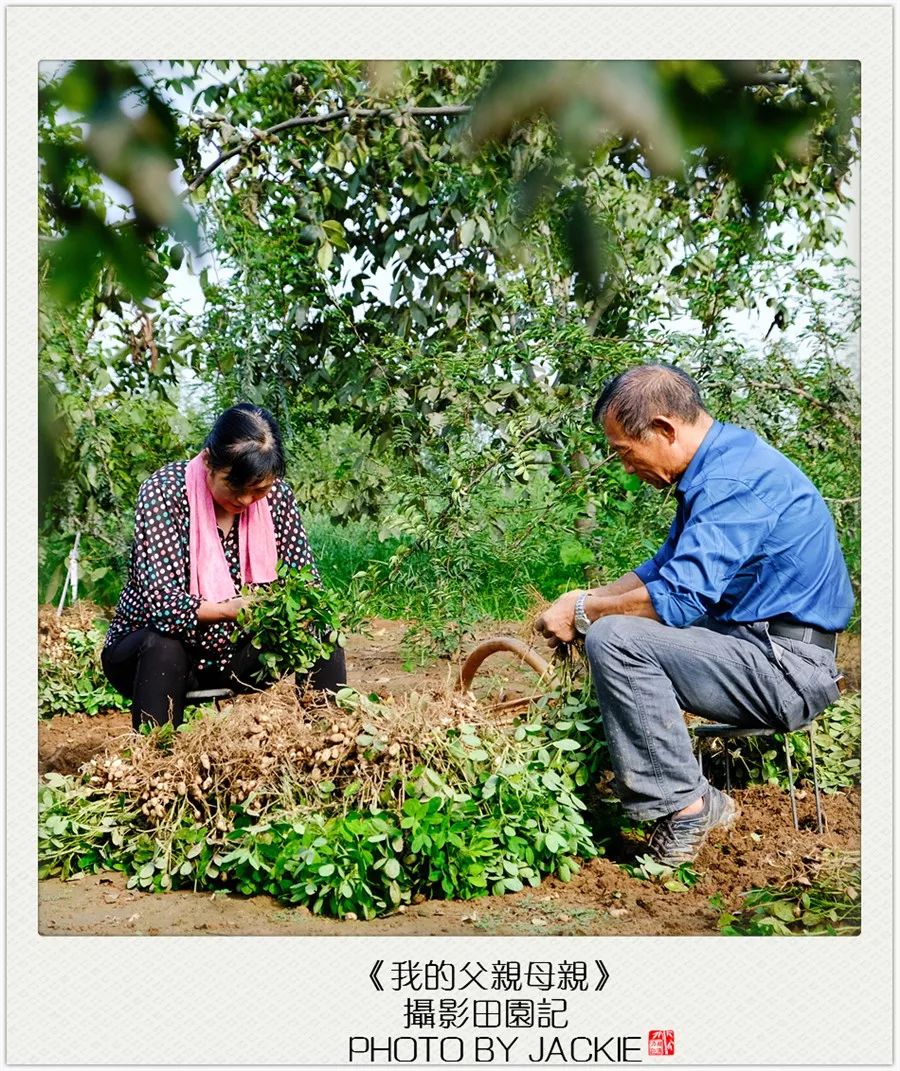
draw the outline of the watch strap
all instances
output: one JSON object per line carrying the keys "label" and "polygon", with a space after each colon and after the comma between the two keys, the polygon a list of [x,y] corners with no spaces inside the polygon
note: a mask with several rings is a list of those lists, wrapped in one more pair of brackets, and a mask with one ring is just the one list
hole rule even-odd
{"label": "watch strap", "polygon": [[585,609],[585,602],[589,592],[583,592],[576,598],[574,617],[574,625],[578,633],[582,635],[586,634],[591,623],[586,614]]}

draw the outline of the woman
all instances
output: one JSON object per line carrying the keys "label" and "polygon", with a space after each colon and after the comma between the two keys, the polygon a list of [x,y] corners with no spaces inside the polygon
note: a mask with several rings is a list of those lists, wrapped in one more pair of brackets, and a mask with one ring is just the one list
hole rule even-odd
{"label": "woman", "polygon": [[[216,422],[201,451],[193,460],[168,463],[145,481],[139,490],[129,574],[102,652],[103,669],[110,682],[132,702],[132,722],[136,731],[143,721],[181,723],[187,691],[227,687],[235,691],[251,691],[259,654],[246,639],[231,643],[238,613],[248,603],[238,594],[244,584],[265,584],[275,579],[277,561],[298,569],[308,565],[318,575],[292,491],[283,480],[284,460],[280,432],[271,413],[244,402],[225,411]],[[332,656],[313,665],[308,683],[315,689],[336,691],[347,679],[343,651],[337,647]]]}

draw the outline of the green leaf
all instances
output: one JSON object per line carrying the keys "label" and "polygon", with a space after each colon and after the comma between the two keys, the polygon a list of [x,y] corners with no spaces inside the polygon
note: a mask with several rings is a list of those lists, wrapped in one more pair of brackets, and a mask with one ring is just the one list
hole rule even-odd
{"label": "green leaf", "polygon": [[551,831],[546,834],[544,843],[548,851],[555,853],[562,851],[566,846],[566,841],[556,833]]}
{"label": "green leaf", "polygon": [[333,259],[333,246],[329,241],[323,240],[320,245],[317,254],[317,261],[318,265],[323,272],[327,271],[331,264]]}
{"label": "green leaf", "polygon": [[788,922],[795,922],[795,917],[793,907],[790,903],[783,901],[775,901],[768,905],[768,911],[778,919]]}
{"label": "green leaf", "polygon": [[559,555],[561,563],[566,566],[570,567],[592,563],[594,559],[594,554],[577,540],[570,538],[562,541],[559,548]]}

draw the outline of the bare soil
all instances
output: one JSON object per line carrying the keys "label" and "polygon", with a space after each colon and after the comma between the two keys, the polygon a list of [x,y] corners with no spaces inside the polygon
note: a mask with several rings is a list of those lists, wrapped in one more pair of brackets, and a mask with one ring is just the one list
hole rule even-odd
{"label": "bare soil", "polygon": [[[812,790],[803,785],[798,794],[800,832],[793,829],[788,795],[771,785],[733,791],[743,815],[733,831],[713,836],[695,863],[701,880],[687,892],[676,893],[627,875],[618,865],[641,853],[641,842],[625,840],[609,845],[609,855],[588,862],[567,884],[550,877],[537,889],[468,901],[420,901],[387,917],[368,922],[322,919],[305,908],[286,906],[269,897],[181,891],[155,894],[126,889],[126,875],[105,872],[65,882],[52,878],[39,884],[39,930],[45,935],[477,935],[715,935],[721,908],[710,907],[709,898],[718,892],[723,908],[738,908],[743,893],[753,888],[807,881],[825,855],[860,851],[860,797],[857,791],[824,796],[825,832],[817,833]],[[407,692],[442,694],[455,680],[459,666],[443,661],[409,668],[402,622],[375,620],[365,637],[352,637],[347,649],[349,683],[361,691],[397,695]],[[39,725],[39,770],[72,773],[131,727],[129,714],[56,717]],[[475,683],[485,705],[539,692],[536,676],[511,657],[495,655],[485,664]],[[851,686],[859,687],[858,641],[845,644],[840,660]],[[522,625],[496,624],[479,635],[500,632],[522,635]],[[55,629],[42,614],[42,651],[50,645]],[[236,702],[253,703],[259,699],[246,695]]]}

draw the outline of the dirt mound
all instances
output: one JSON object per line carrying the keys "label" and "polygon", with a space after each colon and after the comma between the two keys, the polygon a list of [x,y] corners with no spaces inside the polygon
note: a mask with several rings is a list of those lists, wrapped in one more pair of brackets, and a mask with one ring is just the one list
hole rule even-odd
{"label": "dirt mound", "polygon": [[566,886],[552,878],[545,883],[549,890],[565,888],[567,898],[573,895],[586,904],[598,905],[601,909],[622,908],[645,915],[656,922],[647,932],[694,933],[699,919],[718,918],[718,910],[711,909],[707,899],[718,891],[726,908],[737,909],[743,894],[753,888],[809,883],[828,854],[857,853],[860,846],[860,800],[859,791],[822,795],[823,833],[817,833],[814,793],[810,790],[798,792],[798,830],[794,830],[788,795],[770,784],[733,791],[742,813],[733,831],[713,834],[699,855],[694,868],[701,880],[686,893],[672,895],[646,882],[636,881],[617,865],[641,854],[643,845],[636,840],[614,845],[610,856],[591,860]]}
{"label": "dirt mound", "polygon": [[861,688],[861,647],[860,636],[848,633],[843,633],[838,636],[838,643],[836,659],[837,665],[844,676],[849,690],[856,691]]}
{"label": "dirt mound", "polygon": [[125,711],[90,717],[83,715],[55,717],[39,724],[38,760],[39,773],[56,772],[64,774],[76,774],[84,764],[110,747],[116,747],[125,738],[131,734],[131,715]]}

